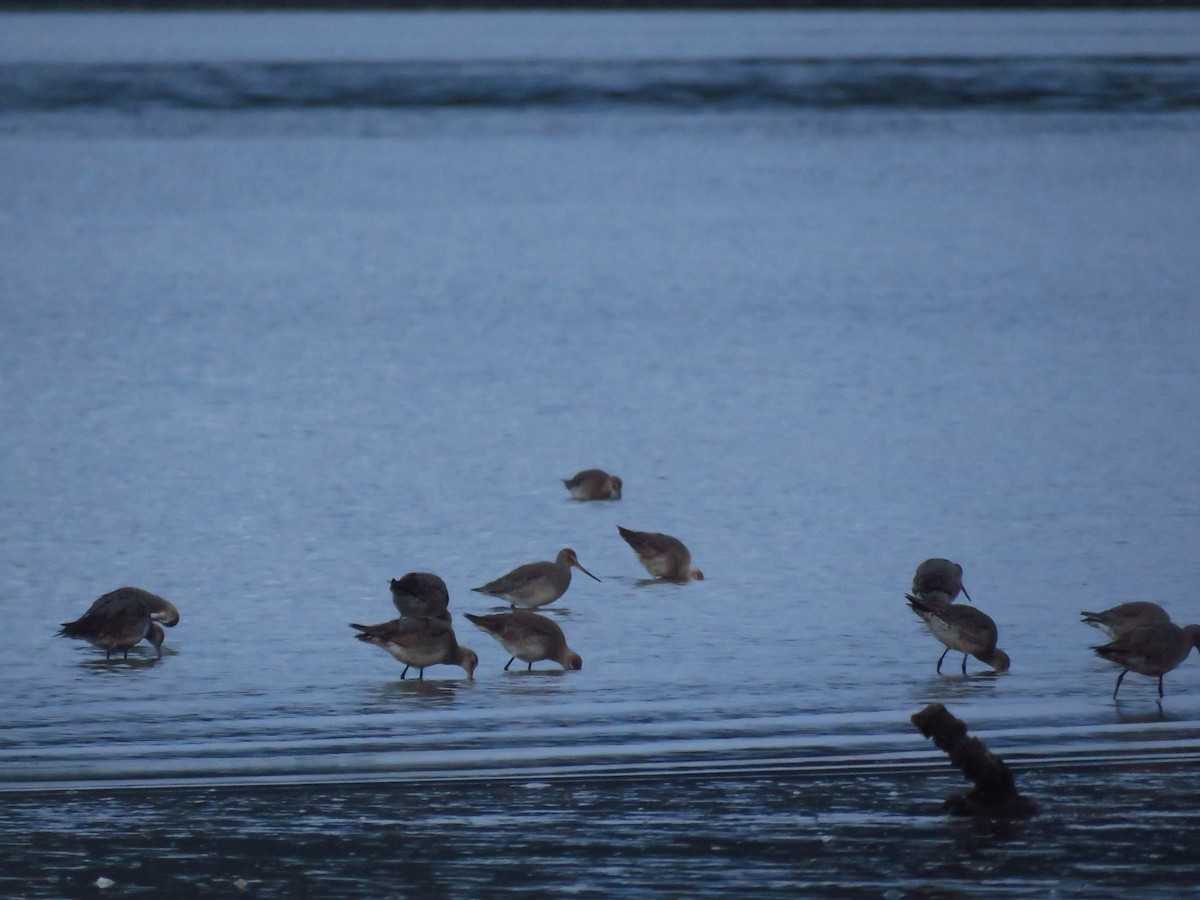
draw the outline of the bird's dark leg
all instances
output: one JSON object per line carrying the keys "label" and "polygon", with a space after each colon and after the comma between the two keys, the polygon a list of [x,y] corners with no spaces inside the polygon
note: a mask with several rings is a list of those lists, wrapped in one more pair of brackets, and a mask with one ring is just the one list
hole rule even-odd
{"label": "bird's dark leg", "polygon": [[111,658],[111,651],[106,650],[106,660],[112,659]]}
{"label": "bird's dark leg", "polygon": [[515,656],[512,656],[508,662],[504,667],[504,671],[508,671],[510,666],[513,661],[515,661]]}
{"label": "bird's dark leg", "polygon": [[1121,672],[1116,682],[1116,686],[1114,690],[1113,699],[1115,700],[1123,679],[1129,670],[1127,669]]}
{"label": "bird's dark leg", "polygon": [[123,659],[127,660],[128,658],[128,647],[124,652]]}
{"label": "bird's dark leg", "polygon": [[423,681],[423,673],[424,669],[420,667],[419,672],[419,680]]}
{"label": "bird's dark leg", "polygon": [[943,653],[939,659],[937,665],[936,670],[938,674],[940,674],[942,662],[949,651],[948,647]]}
{"label": "bird's dark leg", "polygon": [[406,675],[409,670],[410,666],[408,665],[407,664],[401,674],[400,678],[403,680],[405,679]]}
{"label": "bird's dark leg", "polygon": [[529,662],[527,667],[527,671],[531,671],[532,669],[532,662],[533,661]]}
{"label": "bird's dark leg", "polygon": [[1163,675],[1160,675],[1158,681],[1158,694],[1160,699],[1164,696],[1163,688]]}
{"label": "bird's dark leg", "polygon": [[962,664],[962,673],[964,676],[967,674],[966,669],[968,654],[964,652]]}

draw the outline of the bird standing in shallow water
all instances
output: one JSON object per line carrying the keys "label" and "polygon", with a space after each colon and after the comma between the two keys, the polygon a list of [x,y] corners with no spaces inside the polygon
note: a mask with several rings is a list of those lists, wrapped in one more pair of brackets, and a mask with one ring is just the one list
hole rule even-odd
{"label": "bird standing in shallow water", "polygon": [[417,667],[422,681],[424,669],[435,664],[458,665],[465,670],[469,679],[473,679],[473,673],[479,660],[474,651],[458,644],[453,628],[441,619],[412,617],[398,619],[375,625],[362,625],[351,623],[350,627],[358,630],[357,639],[379,647],[404,664],[405,668],[401,675],[402,680],[410,667]]}
{"label": "bird standing in shallow water", "polygon": [[618,530],[621,536],[636,553],[640,561],[652,577],[675,581],[703,580],[704,574],[698,569],[691,566],[691,553],[684,544],[676,538],[666,534],[631,530],[618,525]]}
{"label": "bird standing in shallow water", "polygon": [[402,616],[413,617],[436,618],[449,622],[448,606],[450,601],[447,586],[442,578],[432,573],[410,572],[398,579],[391,579],[390,586],[393,603]]}
{"label": "bird standing in shallow water", "polygon": [[911,593],[917,597],[934,600],[941,599],[952,603],[961,591],[970,603],[971,599],[963,586],[962,579],[963,571],[961,565],[950,560],[942,558],[931,558],[922,562],[916,569],[912,582]]}
{"label": "bird standing in shallow water", "polygon": [[565,548],[558,552],[555,560],[530,563],[518,567],[504,576],[472,590],[506,600],[514,607],[534,608],[548,604],[560,598],[567,590],[571,582],[571,568],[577,568],[596,581],[601,581],[581,565],[573,549]]}
{"label": "bird standing in shallow water", "polygon": [[1092,647],[1098,655],[1124,668],[1118,677],[1113,695],[1115,701],[1124,676],[1130,671],[1158,678],[1158,697],[1163,698],[1163,676],[1177,667],[1186,659],[1193,647],[1200,647],[1200,625],[1187,625],[1182,628],[1169,622],[1157,622],[1136,627],[1121,634],[1116,640],[1104,645]]}
{"label": "bird standing in shallow water", "polygon": [[573,499],[585,501],[602,500],[621,500],[623,483],[619,477],[598,469],[582,470],[570,479],[563,479],[563,482]]}
{"label": "bird standing in shallow water", "polygon": [[1116,606],[1100,612],[1081,612],[1082,621],[1107,633],[1110,637],[1115,639],[1125,632],[1144,625],[1166,622],[1170,622],[1169,614],[1159,605],[1149,601],[1133,601]]}
{"label": "bird standing in shallow water", "polygon": [[516,610],[509,613],[485,615],[466,614],[467,618],[498,641],[512,656],[504,668],[505,672],[516,658],[528,663],[528,670],[532,670],[532,663],[542,660],[552,660],[568,670],[581,670],[582,658],[568,646],[561,628],[547,617],[525,610]]}
{"label": "bird standing in shallow water", "polygon": [[956,605],[944,600],[933,600],[908,594],[909,605],[925,622],[930,631],[947,648],[938,660],[937,669],[938,674],[945,656],[952,649],[963,653],[962,673],[966,675],[967,655],[973,655],[999,672],[1007,672],[1010,667],[1010,657],[996,647],[998,632],[993,620],[977,608]]}
{"label": "bird standing in shallow water", "polygon": [[160,658],[164,634],[159,624],[173,628],[180,620],[179,611],[174,605],[157,595],[139,588],[126,586],[100,596],[78,620],[63,624],[57,635],[66,637],[85,640],[106,652],[106,660],[115,652],[122,652],[127,659],[129,649],[144,639],[150,639]]}

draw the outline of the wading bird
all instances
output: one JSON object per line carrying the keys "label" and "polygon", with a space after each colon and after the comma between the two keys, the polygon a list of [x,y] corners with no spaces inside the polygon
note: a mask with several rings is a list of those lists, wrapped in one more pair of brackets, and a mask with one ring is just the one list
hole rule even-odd
{"label": "wading bird", "polygon": [[958,605],[942,600],[935,601],[909,594],[907,598],[911,607],[925,622],[930,631],[947,648],[938,660],[937,669],[939,675],[945,655],[952,649],[963,653],[962,671],[965,676],[968,655],[973,655],[999,672],[1006,672],[1010,667],[1010,657],[996,646],[998,634],[994,620],[977,608]]}
{"label": "wading bird", "polygon": [[599,469],[588,469],[578,473],[570,479],[563,479],[563,482],[573,499],[585,501],[602,500],[621,500],[623,484],[621,478]]}
{"label": "wading bird", "polygon": [[438,618],[448,622],[449,593],[444,580],[435,574],[420,572],[410,572],[398,579],[391,579],[390,586],[393,603],[402,616],[413,617]]}
{"label": "wading bird", "polygon": [[971,599],[963,586],[962,579],[962,566],[950,560],[941,558],[931,558],[922,562],[916,569],[912,582],[911,593],[921,598],[927,598],[932,600],[943,599],[947,602],[953,602],[961,591],[970,603]]}
{"label": "wading bird", "polygon": [[559,551],[555,560],[530,563],[520,566],[502,577],[471,590],[507,600],[513,607],[534,608],[552,603],[564,595],[571,583],[571,568],[577,568],[596,581],[601,581],[580,564],[574,550],[566,548]]}
{"label": "wading bird", "polygon": [[1130,671],[1158,679],[1158,697],[1163,698],[1163,676],[1177,667],[1186,659],[1193,647],[1200,646],[1200,625],[1187,625],[1182,628],[1169,622],[1159,622],[1136,627],[1123,633],[1113,642],[1093,648],[1098,655],[1124,668],[1118,677],[1113,695],[1115,701],[1124,676]]}
{"label": "wading bird", "polygon": [[63,624],[57,635],[71,638],[85,640],[106,652],[106,660],[115,652],[122,652],[127,659],[129,649],[144,639],[148,639],[160,657],[164,633],[158,625],[173,627],[180,621],[180,614],[175,606],[158,595],[136,587],[122,587],[99,597],[79,619]]}
{"label": "wading bird", "polygon": [[704,574],[698,569],[691,566],[691,553],[684,544],[676,538],[669,535],[659,533],[635,531],[618,525],[618,530],[621,536],[635,552],[642,564],[652,577],[675,581],[703,580]]}
{"label": "wading bird", "polygon": [[357,639],[381,648],[406,666],[400,675],[403,680],[410,667],[417,667],[422,681],[424,669],[437,664],[457,665],[463,668],[471,680],[478,661],[476,653],[467,647],[459,645],[452,627],[440,619],[411,617],[398,619],[375,625],[349,624],[359,632]]}
{"label": "wading bird", "polygon": [[1144,625],[1167,622],[1171,622],[1169,614],[1158,604],[1148,601],[1131,601],[1100,612],[1081,612],[1082,621],[1107,633],[1110,638],[1116,638],[1125,632]]}
{"label": "wading bird", "polygon": [[547,617],[525,610],[517,610],[512,612],[487,615],[465,614],[468,619],[499,642],[511,656],[503,670],[508,671],[510,665],[516,658],[526,662],[530,671],[533,663],[542,660],[552,660],[568,670],[581,670],[582,658],[568,646],[561,628]]}

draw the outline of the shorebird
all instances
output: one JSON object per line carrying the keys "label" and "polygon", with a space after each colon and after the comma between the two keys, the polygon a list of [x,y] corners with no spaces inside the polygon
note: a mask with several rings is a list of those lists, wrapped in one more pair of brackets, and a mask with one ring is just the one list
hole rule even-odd
{"label": "shorebird", "polygon": [[554,562],[544,561],[526,564],[493,581],[471,590],[507,600],[514,607],[533,608],[549,604],[561,597],[571,584],[571,567],[577,568],[596,581],[601,581],[581,565],[573,549],[565,548],[559,551]]}
{"label": "shorebird", "polygon": [[918,597],[935,600],[939,594],[946,602],[953,602],[961,591],[969,602],[973,602],[962,584],[962,566],[950,560],[941,558],[930,558],[921,563],[916,569],[912,582],[911,593]]}
{"label": "shorebird", "polygon": [[570,670],[581,670],[582,658],[568,646],[561,628],[547,617],[525,610],[516,610],[512,612],[487,615],[465,614],[468,619],[499,642],[512,656],[503,669],[507,672],[512,662],[518,658],[528,663],[528,670],[532,669],[533,663],[542,660],[551,660]]}
{"label": "shorebird", "polygon": [[676,538],[665,534],[635,531],[618,525],[618,530],[621,536],[636,553],[640,561],[652,577],[678,581],[701,580],[705,577],[701,571],[691,566],[691,554],[684,544]]}
{"label": "shorebird", "polygon": [[1170,616],[1160,605],[1149,601],[1133,601],[1116,606],[1100,612],[1081,612],[1082,621],[1107,633],[1110,637],[1115,639],[1123,633],[1139,626],[1157,623],[1170,622]]}
{"label": "shorebird", "polygon": [[66,637],[85,640],[106,652],[106,660],[115,652],[123,652],[124,658],[128,658],[128,650],[148,637],[160,656],[164,633],[155,623],[171,627],[178,623],[180,615],[176,607],[160,596],[136,587],[122,587],[99,597],[79,619],[69,623],[63,623],[58,635]]}
{"label": "shorebird", "polygon": [[622,480],[615,475],[611,475],[600,469],[590,469],[581,471],[569,479],[563,479],[563,483],[569,491],[572,498],[585,501],[598,500],[620,500],[622,496]]}
{"label": "shorebird", "polygon": [[947,648],[938,660],[937,669],[939,675],[944,658],[951,649],[963,652],[962,673],[966,675],[967,655],[973,655],[999,672],[1006,672],[1010,667],[1010,657],[996,646],[998,634],[994,621],[987,615],[976,608],[956,605],[944,600],[934,600],[907,594],[909,605],[925,622],[931,632]]}
{"label": "shorebird", "polygon": [[444,580],[435,574],[420,572],[410,572],[398,579],[391,579],[390,586],[393,603],[402,616],[413,617],[438,618],[448,622],[449,593]]}
{"label": "shorebird", "polygon": [[477,653],[458,643],[452,627],[440,619],[411,617],[393,620],[375,625],[363,625],[351,623],[350,627],[358,630],[357,639],[382,648],[405,666],[400,679],[405,677],[410,667],[418,667],[422,681],[424,669],[435,664],[457,665],[463,668],[471,680],[478,661]]}
{"label": "shorebird", "polygon": [[1179,666],[1188,656],[1193,647],[1200,647],[1200,625],[1187,625],[1182,628],[1169,622],[1158,622],[1139,626],[1123,633],[1109,644],[1092,647],[1098,655],[1124,668],[1118,677],[1113,695],[1115,701],[1124,676],[1130,671],[1158,678],[1158,697],[1163,698],[1163,675]]}

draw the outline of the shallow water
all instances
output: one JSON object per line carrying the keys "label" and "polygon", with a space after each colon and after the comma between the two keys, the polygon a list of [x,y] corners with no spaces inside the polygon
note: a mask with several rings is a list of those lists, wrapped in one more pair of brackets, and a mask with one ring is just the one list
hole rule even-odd
{"label": "shallow water", "polygon": [[[459,895],[521,887],[521,861],[559,856],[542,881],[581,891],[951,890],[972,872],[979,888],[1005,894],[1194,884],[1196,866],[1169,847],[1134,870],[1130,853],[1164,828],[1194,847],[1195,808],[1173,797],[1200,753],[1200,704],[1194,660],[1168,676],[1161,706],[1152,680],[1131,674],[1114,704],[1115,667],[1096,658],[1077,612],[1146,597],[1195,622],[1198,437],[1197,115],[965,108],[639,106],[616,99],[601,106],[199,109],[177,104],[1,113],[0,372],[0,597],[14,649],[0,675],[0,786],[12,792],[0,829],[21,839],[0,870],[19,893],[76,893],[105,872],[129,889],[188,891],[252,876],[204,858],[259,859],[259,892],[379,893],[377,861],[398,818],[438,841],[405,857],[401,881]],[[501,672],[508,655],[460,616],[496,607],[468,589],[566,545],[593,571],[548,610],[585,661],[582,672]],[[983,842],[937,810],[959,779],[907,722],[927,702],[943,702],[1009,762],[1044,809],[1043,819]],[[448,581],[459,639],[481,654],[475,681],[446,666],[405,681],[389,656],[353,641],[347,622],[392,618],[387,580],[410,570],[436,570]],[[964,678],[902,601],[916,563],[935,554],[960,560],[972,598],[996,620],[1013,669],[1002,676],[973,660]],[[101,593],[128,582],[164,594],[183,612],[159,662],[142,649],[120,662],[53,635]],[[650,584],[614,525],[677,534],[708,578],[688,585]],[[558,479],[593,465],[622,475],[621,503],[572,503]],[[157,837],[128,850],[103,825],[133,808]],[[909,839],[945,863],[917,868]],[[796,865],[832,841],[829,865]],[[298,863],[277,860],[278,842],[295,840]],[[301,40],[297,57],[326,58]]]}
{"label": "shallow water", "polygon": [[1196,813],[1191,797],[1192,769],[1159,767],[1137,771],[1038,769],[1020,772],[1023,787],[1053,802],[1033,821],[963,823],[937,812],[935,798],[960,787],[956,779],[926,771],[846,772],[830,778],[782,771],[742,778],[718,774],[637,779],[434,782],[410,779],[373,786],[142,791],[10,796],[0,814],[7,838],[0,855],[8,885],[18,885],[26,895],[73,896],[86,894],[97,877],[111,877],[121,895],[298,895],[378,896],[382,892],[431,896],[528,895],[532,884],[557,895],[610,896],[616,894],[914,896],[1093,896],[1137,889],[1138,896],[1176,896],[1194,893]]}

